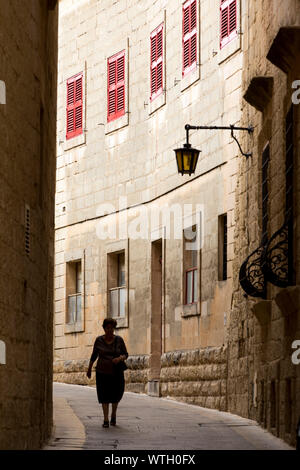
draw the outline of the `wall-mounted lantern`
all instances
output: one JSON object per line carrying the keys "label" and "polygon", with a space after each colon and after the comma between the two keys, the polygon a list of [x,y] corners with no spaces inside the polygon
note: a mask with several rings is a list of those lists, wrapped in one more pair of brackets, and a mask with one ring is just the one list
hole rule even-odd
{"label": "wall-mounted lantern", "polygon": [[182,175],[187,174],[192,175],[195,171],[200,151],[191,147],[191,145],[189,142],[189,130],[198,130],[202,129],[211,130],[231,130],[231,134],[234,140],[236,141],[243,156],[248,157],[252,156],[252,153],[244,153],[237,139],[233,133],[234,130],[238,130],[247,131],[249,134],[254,132],[254,128],[251,126],[246,128],[244,127],[237,127],[233,125],[227,126],[194,126],[187,124],[185,125],[186,135],[186,142],[182,148],[174,149],[175,152],[178,170]]}

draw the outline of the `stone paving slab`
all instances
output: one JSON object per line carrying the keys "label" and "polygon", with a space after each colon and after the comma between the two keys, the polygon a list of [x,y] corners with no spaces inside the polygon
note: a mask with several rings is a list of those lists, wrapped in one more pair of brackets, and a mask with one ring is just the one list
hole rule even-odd
{"label": "stone paving slab", "polygon": [[254,421],[242,418],[232,414],[177,402],[172,399],[151,397],[147,395],[126,392],[119,405],[117,417],[117,427],[102,428],[103,418],[102,409],[98,403],[95,387],[54,383],[54,416],[55,430],[51,441],[45,450],[53,449],[58,450],[71,449],[94,450],[180,450],[295,450],[284,442],[263,429]]}

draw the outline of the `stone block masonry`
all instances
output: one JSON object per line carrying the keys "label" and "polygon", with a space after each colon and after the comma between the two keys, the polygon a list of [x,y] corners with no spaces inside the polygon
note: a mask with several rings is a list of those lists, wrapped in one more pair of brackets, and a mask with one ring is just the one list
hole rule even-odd
{"label": "stone block masonry", "polygon": [[226,400],[227,390],[227,347],[223,346],[218,348],[209,348],[186,351],[175,351],[166,353],[162,356],[161,367],[161,396],[167,396],[172,397],[176,400],[209,408],[213,408],[224,411],[227,410]]}
{"label": "stone block masonry", "polygon": [[58,12],[55,1],[37,0],[19,2],[0,0],[0,117],[1,153],[0,174],[0,288],[1,293],[0,312],[0,450],[39,449],[50,436],[52,429],[52,373],[53,351],[53,282],[54,260],[54,209],[56,154],[56,96]]}
{"label": "stone block masonry", "polygon": [[[293,82],[300,77],[299,47],[300,3],[296,0],[287,0],[279,5],[275,0],[254,0],[247,3],[248,15],[244,38],[245,43],[242,81],[243,85],[242,120],[247,125],[252,124],[255,129],[251,142],[253,158],[239,161],[236,211],[233,294],[228,332],[229,336],[228,355],[228,411],[257,421],[265,428],[291,445],[296,445],[296,428],[300,414],[300,367],[292,363],[292,343],[300,338],[300,313],[298,299],[299,279],[299,193],[297,188],[299,179],[299,127],[300,109],[298,105],[293,106],[293,117],[286,127],[286,119],[292,107]],[[288,193],[293,195],[293,228],[284,253],[279,250],[279,238],[275,239],[273,247],[278,244],[272,255],[273,273],[286,272],[288,264],[287,253],[293,248],[292,265],[294,280],[286,287],[275,285],[267,274],[264,279],[266,290],[265,298],[253,297],[243,291],[239,282],[239,269],[247,257],[261,246],[263,221],[267,221],[265,235],[269,242],[287,218],[286,203]],[[261,80],[272,83],[272,93],[263,100],[257,84]],[[248,270],[254,274],[251,281],[258,286],[259,273],[265,261],[257,259],[255,268],[248,266]],[[269,146],[268,168],[264,159],[264,171],[262,170],[263,154]],[[241,136],[241,147],[249,146],[249,136]],[[287,149],[293,149],[293,165],[290,160],[287,165]],[[287,127],[292,131],[288,146]],[[288,182],[286,172],[292,176]],[[263,201],[263,182],[265,191]]]}
{"label": "stone block masonry", "polygon": [[[195,131],[190,135],[193,146],[202,150],[194,177],[179,176],[173,150],[185,141],[185,124],[224,125],[238,122],[240,117],[243,35],[237,35],[232,47],[220,49],[220,10],[218,2],[196,0],[197,55],[195,67],[183,77],[182,50],[182,0],[132,0],[125,2],[82,0],[60,0],[57,146],[55,314],[54,380],[88,384],[83,364],[90,357],[93,338],[102,332],[102,320],[112,314],[112,297],[116,288],[114,276],[117,256],[121,253],[125,260],[126,306],[118,321],[117,333],[123,337],[130,355],[126,375],[126,389],[140,393],[159,394],[219,409],[226,409],[226,353],[220,353],[227,339],[226,320],[230,315],[232,287],[235,199],[238,150],[229,133]],[[187,283],[192,286],[184,241],[168,235],[167,222],[162,217],[152,225],[146,237],[136,239],[129,233],[104,239],[98,236],[97,227],[112,220],[113,216],[98,217],[102,204],[110,204],[111,212],[118,211],[120,196],[127,198],[121,214],[131,222],[134,218],[132,207],[140,203],[147,213],[177,206],[180,210],[181,233],[193,225],[182,209],[189,204],[194,215],[203,209],[203,247],[197,250],[193,285],[195,301],[187,304]],[[107,59],[125,50],[125,115],[108,123],[107,108]],[[84,81],[83,134],[66,142],[66,80],[82,72]],[[150,100],[150,34],[163,23],[164,65],[162,95]],[[67,303],[68,291],[72,283],[67,273],[73,262],[80,262],[82,267],[82,297],[81,322],[69,324]],[[218,232],[218,218],[223,214],[228,214],[228,237],[227,280],[219,280],[220,252],[225,249]],[[242,9],[238,22],[242,29],[247,10]]]}
{"label": "stone block masonry", "polygon": [[[160,396],[174,398],[175,400],[223,411],[227,410],[226,398],[227,394],[227,347],[223,346],[219,348],[209,348],[184,351],[174,351],[163,354],[161,358]],[[125,373],[126,391],[138,393],[148,393],[149,370],[149,356],[144,355],[129,356],[126,362],[128,369]],[[84,385],[95,385],[95,373],[90,381],[86,376],[89,360],[80,360],[78,361],[67,361],[54,367],[54,381],[59,382]]]}

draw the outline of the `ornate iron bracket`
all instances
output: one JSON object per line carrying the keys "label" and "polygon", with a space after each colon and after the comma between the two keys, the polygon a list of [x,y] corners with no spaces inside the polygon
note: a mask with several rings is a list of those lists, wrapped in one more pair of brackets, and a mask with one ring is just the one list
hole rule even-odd
{"label": "ornate iron bracket", "polygon": [[251,296],[254,297],[266,298],[266,282],[264,273],[262,269],[262,256],[265,249],[264,244],[252,252],[246,259],[241,266],[239,274],[239,281],[241,286],[246,293]]}
{"label": "ornate iron bracket", "polygon": [[284,288],[293,285],[293,265],[292,234],[292,221],[287,221],[279,230],[275,232],[266,245],[264,254],[263,255],[263,263],[262,265],[263,271],[267,280],[276,286]]}
{"label": "ornate iron bracket", "polygon": [[246,128],[244,127],[238,127],[233,125],[227,126],[194,126],[187,124],[186,123],[185,127],[187,134],[187,143],[189,143],[189,130],[231,130],[231,134],[232,138],[236,141],[239,147],[241,154],[247,158],[253,155],[251,154],[253,153],[247,153],[243,152],[243,151],[240,144],[235,136],[233,132],[235,130],[239,130],[246,131],[250,134],[253,133],[254,129],[252,125]]}
{"label": "ornate iron bracket", "polygon": [[269,281],[274,285],[283,288],[294,285],[293,278],[293,249],[292,232],[293,228],[292,219],[288,221],[277,231],[273,235],[266,244],[262,245],[250,254],[243,263],[240,268],[239,277],[240,285],[249,296],[266,298],[266,285]]}

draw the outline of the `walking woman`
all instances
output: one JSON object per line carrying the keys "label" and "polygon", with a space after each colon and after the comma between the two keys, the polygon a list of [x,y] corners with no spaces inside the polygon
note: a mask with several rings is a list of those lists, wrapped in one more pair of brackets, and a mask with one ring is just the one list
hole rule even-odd
{"label": "walking woman", "polygon": [[124,373],[127,367],[124,361],[127,359],[128,355],[124,340],[120,336],[113,334],[118,322],[112,318],[106,318],[103,322],[103,327],[105,334],[96,338],[87,373],[87,377],[91,379],[92,367],[94,362],[98,358],[96,369],[96,384],[98,400],[102,405],[104,418],[103,427],[109,428],[109,403],[112,403],[112,408],[110,424],[116,426],[116,413],[118,405],[123,395],[125,386]]}

